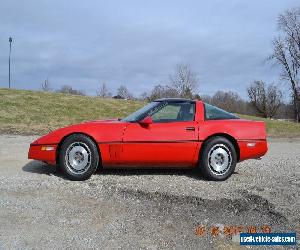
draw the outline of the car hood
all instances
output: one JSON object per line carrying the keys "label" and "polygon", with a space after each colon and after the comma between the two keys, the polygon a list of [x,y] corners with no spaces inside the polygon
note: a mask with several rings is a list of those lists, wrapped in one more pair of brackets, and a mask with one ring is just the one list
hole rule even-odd
{"label": "car hood", "polygon": [[61,142],[66,136],[77,133],[81,133],[86,135],[92,138],[97,142],[112,141],[120,141],[121,139],[124,128],[127,122],[121,121],[117,119],[108,119],[104,120],[98,120],[88,121],[72,125],[57,129],[39,138],[30,144],[57,144]]}
{"label": "car hood", "polygon": [[96,123],[116,123],[116,122],[118,123],[123,122],[119,119],[115,119],[117,118],[113,119],[109,119],[101,120],[97,120],[85,121],[81,123],[78,124],[81,124]]}

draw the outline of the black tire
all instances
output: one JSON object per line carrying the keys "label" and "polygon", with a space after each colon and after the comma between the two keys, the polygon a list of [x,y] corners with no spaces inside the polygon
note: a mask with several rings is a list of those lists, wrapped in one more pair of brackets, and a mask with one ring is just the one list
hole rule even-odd
{"label": "black tire", "polygon": [[230,177],[233,173],[235,169],[237,161],[237,154],[234,146],[229,140],[224,137],[218,136],[211,138],[205,142],[201,151],[199,163],[200,172],[206,179],[216,181],[223,181]]}
{"label": "black tire", "polygon": [[98,166],[99,162],[99,155],[97,147],[93,140],[86,136],[82,134],[75,134],[66,138],[63,143],[60,149],[59,156],[59,162],[60,168],[66,177],[71,180],[78,181],[87,180],[96,170]]}

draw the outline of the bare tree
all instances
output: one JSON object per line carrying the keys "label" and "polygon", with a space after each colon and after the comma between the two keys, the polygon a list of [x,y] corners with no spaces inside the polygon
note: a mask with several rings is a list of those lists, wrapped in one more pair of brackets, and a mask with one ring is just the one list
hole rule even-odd
{"label": "bare tree", "polygon": [[105,83],[102,83],[98,90],[96,91],[97,95],[98,96],[102,98],[109,97],[111,96],[111,93],[110,93],[108,88],[107,87]]}
{"label": "bare tree", "polygon": [[60,89],[56,90],[56,92],[75,95],[80,95],[84,96],[86,94],[83,91],[74,89],[73,90],[72,86],[68,85],[63,85]]}
{"label": "bare tree", "polygon": [[241,112],[243,108],[243,104],[244,104],[241,98],[236,92],[228,91],[229,92],[223,91],[217,91],[211,98],[210,103],[211,101],[211,104],[216,106],[222,109],[226,110],[230,112],[240,113]]}
{"label": "bare tree", "polygon": [[48,78],[44,80],[45,81],[41,83],[42,92],[43,91],[47,92],[51,91],[50,82],[49,84]]}
{"label": "bare tree", "polygon": [[217,91],[213,96],[205,95],[199,96],[202,101],[218,107],[227,111],[234,113],[251,115],[255,115],[258,113],[257,112],[249,102],[241,98],[236,92],[228,91]]}
{"label": "bare tree", "polygon": [[266,118],[272,118],[276,113],[278,109],[282,102],[282,92],[273,84],[266,86],[266,84],[262,81],[254,81],[254,83],[250,85],[247,89],[248,95],[250,102],[253,106],[258,112],[261,115]]}
{"label": "bare tree", "polygon": [[176,90],[178,94],[182,97],[188,98],[192,98],[195,93],[197,92],[198,86],[198,81],[196,73],[193,71],[189,65],[182,64],[178,64],[175,69],[174,75],[170,75],[170,79],[172,88]]}
{"label": "bare tree", "polygon": [[129,91],[126,86],[122,85],[118,88],[117,93],[117,95],[125,99],[132,99],[133,97],[133,96]]}
{"label": "bare tree", "polygon": [[282,34],[282,35],[277,38],[273,41],[273,54],[269,57],[282,67],[282,77],[290,83],[290,87],[292,94],[295,118],[296,122],[300,122],[300,104],[299,81],[300,59],[300,8],[295,9],[288,10],[279,16],[278,23],[278,27]]}
{"label": "bare tree", "polygon": [[285,11],[285,13],[280,15],[278,21],[278,26],[280,30],[284,33],[284,39],[288,48],[290,52],[290,55],[295,64],[298,68],[299,70],[300,64],[300,7],[296,8]]}
{"label": "bare tree", "polygon": [[277,111],[282,103],[282,99],[283,95],[281,91],[281,90],[278,89],[276,85],[272,84],[270,84],[267,89],[267,105],[268,115],[271,119],[277,112]]}
{"label": "bare tree", "polygon": [[171,96],[167,96],[166,89],[168,87],[158,84],[160,85],[156,85],[151,92],[149,98],[151,101],[162,98],[170,97]]}
{"label": "bare tree", "polygon": [[[164,97],[169,98],[175,98],[180,96],[178,92],[174,87],[170,86],[167,85],[165,88]],[[192,96],[187,97],[190,98],[192,98]]]}
{"label": "bare tree", "polygon": [[151,101],[161,98],[165,97],[165,87],[161,85],[156,85],[151,92],[149,97],[150,101]]}
{"label": "bare tree", "polygon": [[139,99],[145,101],[146,99],[147,101],[149,97],[147,92],[146,91],[141,94]]}
{"label": "bare tree", "polygon": [[180,97],[180,96],[176,89],[171,86],[156,85],[151,92],[149,98],[149,100],[153,101],[154,100],[162,98],[171,98]]}

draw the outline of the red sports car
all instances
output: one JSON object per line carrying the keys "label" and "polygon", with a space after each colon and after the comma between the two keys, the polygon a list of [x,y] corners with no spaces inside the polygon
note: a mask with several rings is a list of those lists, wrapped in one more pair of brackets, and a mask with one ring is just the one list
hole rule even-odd
{"label": "red sports car", "polygon": [[30,144],[28,158],[46,162],[51,165],[57,165],[70,180],[86,180],[94,173],[97,168],[137,167],[186,168],[197,168],[207,179],[219,181],[227,179],[234,171],[236,163],[248,159],[259,158],[267,152],[266,130],[264,122],[243,120],[232,114],[213,106],[200,101],[184,99],[171,99],[167,98],[154,101],[123,119],[91,121],[62,128],[54,131],[38,139]]}

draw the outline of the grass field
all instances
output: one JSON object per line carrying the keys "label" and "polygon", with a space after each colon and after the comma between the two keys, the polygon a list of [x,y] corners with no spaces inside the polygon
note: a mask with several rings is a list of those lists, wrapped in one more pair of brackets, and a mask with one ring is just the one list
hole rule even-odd
{"label": "grass field", "polygon": [[[53,129],[82,121],[109,118],[121,118],[141,107],[146,104],[144,102],[127,100],[105,99],[94,97],[79,96],[54,93],[18,90],[0,89],[0,133],[25,134],[42,134],[48,132],[49,129]],[[243,118],[254,120],[262,120],[266,122],[268,136],[273,137],[300,137],[300,124],[266,119],[256,117],[240,115]]]}
{"label": "grass field", "polygon": [[242,118],[251,120],[255,120],[264,121],[266,124],[267,129],[267,133],[269,137],[286,137],[291,138],[296,137],[300,138],[300,123],[297,124],[297,123],[285,121],[281,121],[268,119],[259,117],[255,117],[246,115],[238,115]]}
{"label": "grass field", "polygon": [[50,129],[54,129],[63,126],[84,121],[107,118],[121,118],[134,111],[145,104],[141,102],[127,100],[105,99],[93,97],[69,95],[57,93],[53,93],[41,92],[18,90],[0,89],[0,132],[4,133],[29,134],[41,134],[46,132]]}

